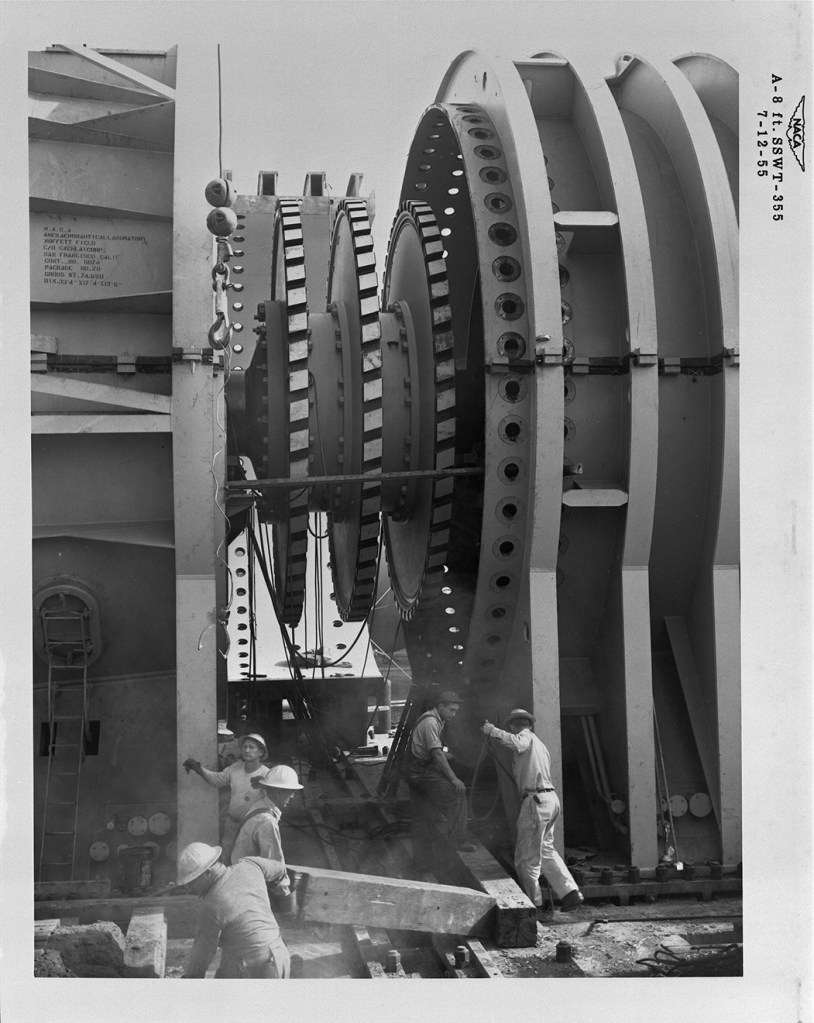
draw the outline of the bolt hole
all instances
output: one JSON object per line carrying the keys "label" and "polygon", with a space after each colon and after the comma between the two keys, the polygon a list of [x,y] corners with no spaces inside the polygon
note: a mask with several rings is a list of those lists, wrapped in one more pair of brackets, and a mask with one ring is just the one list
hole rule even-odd
{"label": "bolt hole", "polygon": [[463,176],[464,172],[462,169],[457,169],[452,172],[453,177],[458,177]]}
{"label": "bolt hole", "polygon": [[239,568],[235,570],[235,574],[239,577],[244,577],[246,574],[246,570],[242,568]]}
{"label": "bolt hole", "polygon": [[428,188],[426,182],[419,182],[414,185],[415,190],[424,191]]}
{"label": "bolt hole", "polygon": [[518,381],[514,380],[508,380],[505,386],[506,397],[511,401],[516,401],[520,392],[520,385]]}
{"label": "bolt hole", "polygon": [[506,424],[505,431],[506,438],[511,441],[515,441],[519,437],[521,430],[520,424],[512,421]]}
{"label": "bolt hole", "polygon": [[500,193],[490,193],[484,200],[486,206],[491,212],[502,213],[512,209],[512,202],[510,198],[504,194]]}
{"label": "bolt hole", "polygon": [[514,552],[515,546],[513,542],[509,541],[505,541],[500,543],[499,548],[500,554],[505,557],[510,556]]}
{"label": "bolt hole", "polygon": [[562,324],[565,325],[571,321],[572,317],[572,306],[567,302],[562,300],[561,305]]}
{"label": "bolt hole", "polygon": [[526,348],[525,340],[518,334],[513,332],[507,332],[498,339],[498,353],[509,358],[521,358],[525,352]]}
{"label": "bolt hole", "polygon": [[499,575],[495,580],[495,585],[500,588],[505,588],[509,586],[511,581],[511,577],[504,575]]}
{"label": "bolt hole", "polygon": [[482,170],[479,173],[481,179],[486,182],[492,184],[497,184],[505,182],[507,178],[507,174],[502,168],[491,166],[480,169]]}
{"label": "bolt hole", "polygon": [[568,283],[570,279],[570,273],[567,268],[560,264],[559,267],[559,274],[560,286],[561,288],[565,287]]}
{"label": "bolt hole", "polygon": [[498,280],[509,282],[519,279],[521,271],[520,263],[515,258],[503,256],[493,261],[492,267],[493,273]]}
{"label": "bolt hole", "polygon": [[504,475],[508,481],[513,481],[519,476],[519,467],[517,463],[510,462],[504,467]]}
{"label": "bolt hole", "polygon": [[519,318],[524,312],[524,304],[522,300],[518,295],[512,294],[502,294],[495,300],[495,307],[498,314],[501,318],[508,320],[514,320]]}
{"label": "bolt hole", "polygon": [[502,508],[502,514],[505,519],[510,520],[514,519],[517,514],[517,506],[512,503],[505,503]]}
{"label": "bolt hole", "polygon": [[451,216],[455,214],[455,207],[450,206],[445,208],[444,207],[443,213],[448,216]]}
{"label": "bolt hole", "polygon": [[423,154],[428,155],[432,155],[436,153],[436,149],[432,147],[427,147],[422,150]]}
{"label": "bolt hole", "polygon": [[496,146],[477,146],[474,151],[476,156],[482,159],[491,161],[500,157],[502,153]]}
{"label": "bolt hole", "polygon": [[505,247],[514,243],[517,238],[517,232],[512,225],[505,223],[498,223],[490,226],[488,233],[490,238],[494,243]]}
{"label": "bolt hole", "polygon": [[244,350],[242,345],[240,344],[234,344],[232,347],[234,352],[239,353],[240,353]]}
{"label": "bolt hole", "polygon": [[453,607],[448,607],[444,609],[446,614],[451,615],[455,614],[456,612],[455,608]]}

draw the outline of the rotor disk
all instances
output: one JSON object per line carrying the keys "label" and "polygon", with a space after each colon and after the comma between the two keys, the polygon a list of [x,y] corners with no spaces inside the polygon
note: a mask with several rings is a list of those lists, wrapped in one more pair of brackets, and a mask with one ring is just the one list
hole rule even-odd
{"label": "rotor disk", "polygon": [[[455,464],[455,421],[456,415],[454,354],[448,283],[440,231],[431,207],[424,202],[411,200],[402,203],[392,229],[388,252],[383,304],[403,321],[408,318],[413,330],[407,333],[415,355],[420,381],[411,382],[413,389],[420,383],[421,404],[414,402],[410,440],[417,468],[446,469]],[[438,594],[446,562],[453,487],[452,477],[436,477],[410,482],[404,489],[403,510],[385,517],[383,525],[392,590],[403,618],[411,618],[420,602]]]}
{"label": "rotor disk", "polygon": [[[285,382],[285,397],[282,406],[287,412],[285,430],[269,431],[269,461],[272,474],[293,477],[308,476],[308,322],[306,302],[305,267],[302,227],[298,202],[281,199],[275,221],[272,257],[272,299],[286,302],[282,346],[269,345],[269,378],[277,377]],[[298,623],[302,615],[305,591],[309,495],[307,487],[300,489],[289,489],[275,503],[278,513],[273,529],[273,563],[277,610],[284,624],[292,626]]]}
{"label": "rotor disk", "polygon": [[[449,464],[484,466],[484,477],[450,479],[443,556],[430,544],[427,558],[438,557],[441,584],[445,565],[453,585],[439,586],[441,602],[421,600],[405,635],[429,681],[466,682],[497,672],[505,658],[519,600],[526,525],[522,510],[529,507],[532,454],[533,389],[523,371],[535,346],[530,331],[521,225],[503,144],[488,114],[479,105],[454,103],[433,105],[425,114],[412,145],[402,190],[403,207],[416,198],[431,208],[438,228],[447,275],[452,349],[448,362],[458,399],[450,431]],[[402,583],[396,556],[396,585]]]}
{"label": "rotor disk", "polygon": [[[332,234],[327,295],[328,309],[342,314],[337,321],[347,323],[347,337],[342,330],[341,345],[350,347],[350,380],[343,377],[339,381],[343,402],[352,404],[352,435],[341,437],[341,459],[344,472],[350,474],[379,474],[381,469],[382,431],[381,330],[379,319],[378,280],[370,225],[365,202],[347,198],[339,205]],[[367,616],[375,593],[379,548],[381,483],[376,480],[368,482],[350,482],[334,489],[339,502],[330,515],[329,543],[335,599],[342,620],[361,621]]]}

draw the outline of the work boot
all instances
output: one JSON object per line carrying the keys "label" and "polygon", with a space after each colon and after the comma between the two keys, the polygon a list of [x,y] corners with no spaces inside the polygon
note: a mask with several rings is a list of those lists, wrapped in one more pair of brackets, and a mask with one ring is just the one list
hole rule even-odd
{"label": "work boot", "polygon": [[567,893],[561,900],[561,910],[565,912],[571,911],[580,907],[584,902],[584,897],[578,888]]}

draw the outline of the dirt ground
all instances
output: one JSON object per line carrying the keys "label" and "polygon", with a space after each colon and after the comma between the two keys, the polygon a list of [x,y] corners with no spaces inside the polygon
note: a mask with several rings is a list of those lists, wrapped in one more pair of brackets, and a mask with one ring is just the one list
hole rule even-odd
{"label": "dirt ground", "polygon": [[[490,942],[482,942],[504,978],[631,977],[652,977],[683,964],[722,952],[728,946],[742,943],[741,900],[727,898],[704,906],[693,899],[674,899],[651,905],[620,907],[613,905],[588,905],[569,915],[556,910],[548,922],[539,922],[536,947],[500,950]],[[341,941],[341,928],[310,924],[284,929],[284,938],[293,957],[300,957],[295,974],[303,978],[361,978],[361,970]],[[168,941],[165,978],[176,979],[182,976],[184,962],[192,943],[191,939],[176,939]],[[720,965],[718,974],[738,975],[738,960],[736,955]],[[570,962],[557,962],[557,944],[570,945]],[[212,978],[217,967],[216,958],[207,974]],[[644,959],[655,960],[651,966],[638,961]],[[415,968],[429,977],[425,966]],[[632,917],[651,917],[647,919],[628,919]]]}

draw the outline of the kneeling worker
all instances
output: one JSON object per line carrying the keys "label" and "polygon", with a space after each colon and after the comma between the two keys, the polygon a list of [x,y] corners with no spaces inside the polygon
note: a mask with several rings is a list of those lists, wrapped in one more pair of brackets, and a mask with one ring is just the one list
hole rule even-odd
{"label": "kneeling worker", "polygon": [[486,721],[481,728],[484,734],[496,740],[513,751],[513,772],[522,800],[516,826],[517,832],[514,861],[517,874],[523,889],[538,908],[542,906],[542,894],[539,881],[542,872],[564,910],[571,910],[579,906],[584,900],[576,882],[554,847],[554,827],[560,812],[560,803],[550,778],[550,756],[546,746],[530,729],[535,719],[531,713],[520,708],[510,711],[505,722],[507,732]]}
{"label": "kneeling worker", "polygon": [[202,904],[194,943],[186,965],[184,978],[203,978],[220,944],[222,952],[217,978],[252,978],[257,979],[288,978],[290,974],[290,957],[271,909],[267,885],[278,885],[285,874],[285,867],[275,860],[249,856],[230,868],[219,862],[222,848],[194,841],[180,853],[177,885],[200,897]]}

